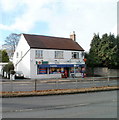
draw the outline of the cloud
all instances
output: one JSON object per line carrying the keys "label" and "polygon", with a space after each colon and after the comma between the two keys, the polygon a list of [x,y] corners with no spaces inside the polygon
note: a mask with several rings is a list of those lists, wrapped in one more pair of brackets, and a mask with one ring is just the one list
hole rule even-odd
{"label": "cloud", "polygon": [[32,31],[32,30],[38,22],[43,21],[47,23],[48,25],[49,31],[49,35],[67,37],[69,37],[69,35],[72,31],[76,31],[77,37],[78,42],[88,50],[87,44],[89,46],[93,33],[101,32],[102,33],[113,31],[112,29],[116,23],[116,2],[119,0],[1,0],[0,4],[2,4],[2,10],[6,12],[11,12],[12,14],[12,11],[18,8],[23,9],[24,5],[25,7],[24,13],[20,14],[18,13],[17,17],[14,18],[14,23],[8,25],[0,23],[0,29],[3,30],[9,30],[13,31],[17,30],[21,32],[27,32],[25,33]]}
{"label": "cloud", "polygon": [[[26,7],[26,9],[24,13],[23,14],[19,14],[17,18],[14,18],[14,23],[9,25],[1,24],[0,25],[0,29],[12,30],[16,30],[26,32],[30,31],[34,26],[36,22],[41,21],[46,21],[51,17],[52,17],[50,8],[48,8],[44,7],[48,4],[50,4],[55,0],[35,0],[35,3],[34,0],[21,0],[21,1],[20,5],[21,3],[24,4]],[[16,0],[10,0],[9,4],[8,5],[7,0],[4,1],[4,0],[1,1],[3,2],[1,2],[5,11],[7,11],[11,10],[11,11],[17,7],[19,3],[20,2],[15,2],[17,3],[13,5],[15,6],[10,5],[14,3],[12,2]],[[21,8],[22,10],[22,7]]]}
{"label": "cloud", "polygon": [[7,11],[11,11],[17,8],[17,6],[21,4],[20,0],[0,0],[0,4],[2,8],[2,10]]}

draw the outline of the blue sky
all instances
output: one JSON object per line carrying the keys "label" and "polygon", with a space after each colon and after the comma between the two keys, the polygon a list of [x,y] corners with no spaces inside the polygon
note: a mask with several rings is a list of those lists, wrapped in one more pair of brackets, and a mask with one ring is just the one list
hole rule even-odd
{"label": "blue sky", "polygon": [[98,33],[101,35],[100,36],[105,33],[111,33],[116,35],[117,33],[117,1],[119,0],[0,0],[0,45],[4,44],[4,41],[7,36],[12,33],[26,33],[44,35],[69,38],[69,35],[75,30],[77,42],[87,51],[89,50],[91,41],[94,33]]}

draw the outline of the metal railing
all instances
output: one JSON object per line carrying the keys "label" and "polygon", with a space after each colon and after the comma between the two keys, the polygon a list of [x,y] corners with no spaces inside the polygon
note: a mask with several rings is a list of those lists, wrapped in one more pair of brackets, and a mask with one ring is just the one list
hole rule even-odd
{"label": "metal railing", "polygon": [[66,78],[58,79],[46,79],[42,80],[34,79],[35,80],[28,79],[20,80],[22,79],[16,80],[12,80],[4,82],[2,82],[2,91],[35,91],[42,90],[59,89],[74,89],[87,88],[94,87],[111,86],[117,86],[117,83],[119,79],[119,77],[113,76],[114,77],[110,76],[109,76],[107,77],[95,77],[79,78],[70,78],[64,79]]}

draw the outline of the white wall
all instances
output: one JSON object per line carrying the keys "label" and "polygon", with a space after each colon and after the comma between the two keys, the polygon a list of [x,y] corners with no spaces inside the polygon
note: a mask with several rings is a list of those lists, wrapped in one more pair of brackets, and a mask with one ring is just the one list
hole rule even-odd
{"label": "white wall", "polygon": [[[30,69],[31,67],[30,71],[31,69],[30,73],[31,71],[30,75],[31,73],[31,78],[45,78],[43,77],[48,78],[53,78],[53,76],[54,75],[56,76],[54,76],[55,78],[59,78],[62,76],[58,74],[53,74],[53,75],[51,74],[47,75],[43,74],[45,75],[37,75],[37,68],[36,61],[41,61],[41,60],[45,61],[49,61],[49,64],[84,64],[83,57],[81,55],[81,50],[80,52],[79,50],[79,55],[80,59],[70,59],[72,58],[72,52],[78,52],[78,51],[72,51],[64,50],[64,59],[54,59],[55,55],[55,53],[54,55],[55,51],[63,51],[61,50],[50,50],[44,49],[43,52],[43,59],[35,59],[35,50],[41,50],[39,49],[31,49],[30,52]],[[56,60],[58,61],[55,61]],[[79,61],[80,60],[80,63]]]}
{"label": "white wall", "polygon": [[[55,51],[63,51],[61,50],[51,50],[43,49],[43,54],[43,59],[35,59],[35,50],[42,50],[42,49],[32,49],[31,52],[31,58],[33,62],[44,60],[42,61],[49,61],[49,64],[55,64],[55,63],[59,64],[57,63],[62,64],[80,64],[78,63],[83,64],[84,64],[84,60],[83,62],[84,57],[81,56],[81,51],[73,51],[63,50],[64,52],[64,58],[62,59],[57,59],[53,58],[55,57],[55,53],[54,55]],[[79,52],[79,59],[72,59],[72,52]],[[56,59],[57,61],[58,62],[55,61]]]}
{"label": "white wall", "polygon": [[[19,63],[16,68],[16,71],[22,71],[24,75],[26,78],[30,78],[30,51],[27,52],[27,53]],[[31,69],[32,69],[32,68],[31,67]]]}
{"label": "white wall", "polygon": [[[28,44],[23,35],[21,35],[21,37],[15,52],[13,58],[13,62],[15,67],[15,71],[22,71],[25,76],[28,77],[30,76],[30,48]],[[17,56],[17,51],[18,53],[18,59]]]}

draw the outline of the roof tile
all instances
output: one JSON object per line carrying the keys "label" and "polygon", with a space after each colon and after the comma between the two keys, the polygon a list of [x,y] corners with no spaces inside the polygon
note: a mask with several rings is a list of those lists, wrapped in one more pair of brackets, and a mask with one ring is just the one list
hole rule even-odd
{"label": "roof tile", "polygon": [[68,38],[53,37],[49,36],[35,35],[27,34],[23,34],[26,40],[31,48],[46,49],[51,49],[66,50],[73,50],[80,51],[84,51],[84,50],[78,43],[73,41],[72,39]]}

